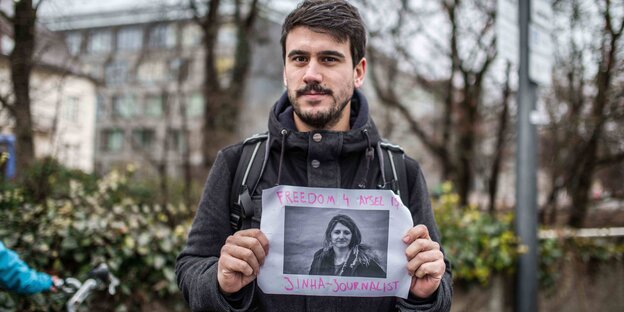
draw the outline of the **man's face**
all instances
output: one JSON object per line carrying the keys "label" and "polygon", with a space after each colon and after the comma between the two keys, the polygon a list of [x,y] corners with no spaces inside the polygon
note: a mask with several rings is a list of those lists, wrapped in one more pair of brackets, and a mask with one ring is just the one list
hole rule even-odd
{"label": "man's face", "polygon": [[350,111],[350,100],[354,90],[362,85],[367,61],[363,58],[354,69],[352,62],[349,41],[339,43],[331,35],[315,32],[305,27],[296,27],[288,33],[285,45],[286,55],[284,71],[284,82],[287,88],[288,96],[295,112],[295,123],[300,131],[308,131],[314,129],[349,130],[340,127],[346,123],[347,127]]}

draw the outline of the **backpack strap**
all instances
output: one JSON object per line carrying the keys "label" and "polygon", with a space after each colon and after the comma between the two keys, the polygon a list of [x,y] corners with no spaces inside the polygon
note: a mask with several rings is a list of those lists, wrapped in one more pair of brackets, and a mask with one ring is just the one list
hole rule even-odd
{"label": "backpack strap", "polygon": [[402,202],[407,206],[409,202],[408,186],[404,150],[399,146],[383,141],[378,143],[378,150],[383,182],[382,188],[388,189],[388,188],[401,197]]}
{"label": "backpack strap", "polygon": [[230,200],[231,205],[230,210],[230,222],[234,232],[243,229],[250,228],[252,220],[259,221],[259,216],[254,216],[255,212],[255,205],[252,198],[265,167],[268,157],[268,133],[261,133],[253,136],[247,139],[243,142],[243,148],[231,189]]}

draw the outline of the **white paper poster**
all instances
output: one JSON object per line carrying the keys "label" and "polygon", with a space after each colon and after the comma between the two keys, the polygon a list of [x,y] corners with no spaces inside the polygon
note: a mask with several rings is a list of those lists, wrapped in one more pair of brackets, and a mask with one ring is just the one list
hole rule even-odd
{"label": "white paper poster", "polygon": [[406,268],[405,244],[401,239],[413,225],[411,215],[398,196],[389,190],[355,190],[285,186],[277,186],[263,191],[261,229],[269,241],[269,252],[258,276],[258,284],[264,293],[306,295],[371,297],[392,296],[407,298],[411,281]]}

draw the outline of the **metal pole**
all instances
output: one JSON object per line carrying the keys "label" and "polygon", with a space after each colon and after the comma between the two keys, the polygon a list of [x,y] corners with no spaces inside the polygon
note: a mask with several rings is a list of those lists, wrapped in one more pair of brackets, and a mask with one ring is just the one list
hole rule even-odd
{"label": "metal pole", "polygon": [[525,253],[520,256],[517,274],[516,297],[516,312],[532,312],[537,311],[537,213],[536,188],[536,130],[530,119],[531,113],[534,109],[536,100],[536,84],[530,81],[529,72],[529,40],[530,0],[519,0],[519,18],[520,48],[519,71],[518,110],[517,162],[516,167],[516,230]]}

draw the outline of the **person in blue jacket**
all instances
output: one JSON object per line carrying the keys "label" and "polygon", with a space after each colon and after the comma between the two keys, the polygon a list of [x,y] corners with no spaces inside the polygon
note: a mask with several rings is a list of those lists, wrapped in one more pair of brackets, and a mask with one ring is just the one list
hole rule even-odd
{"label": "person in blue jacket", "polygon": [[54,277],[42,272],[38,272],[32,269],[13,251],[5,247],[5,245],[0,241],[0,288],[21,294],[33,294],[41,292],[54,290]]}

